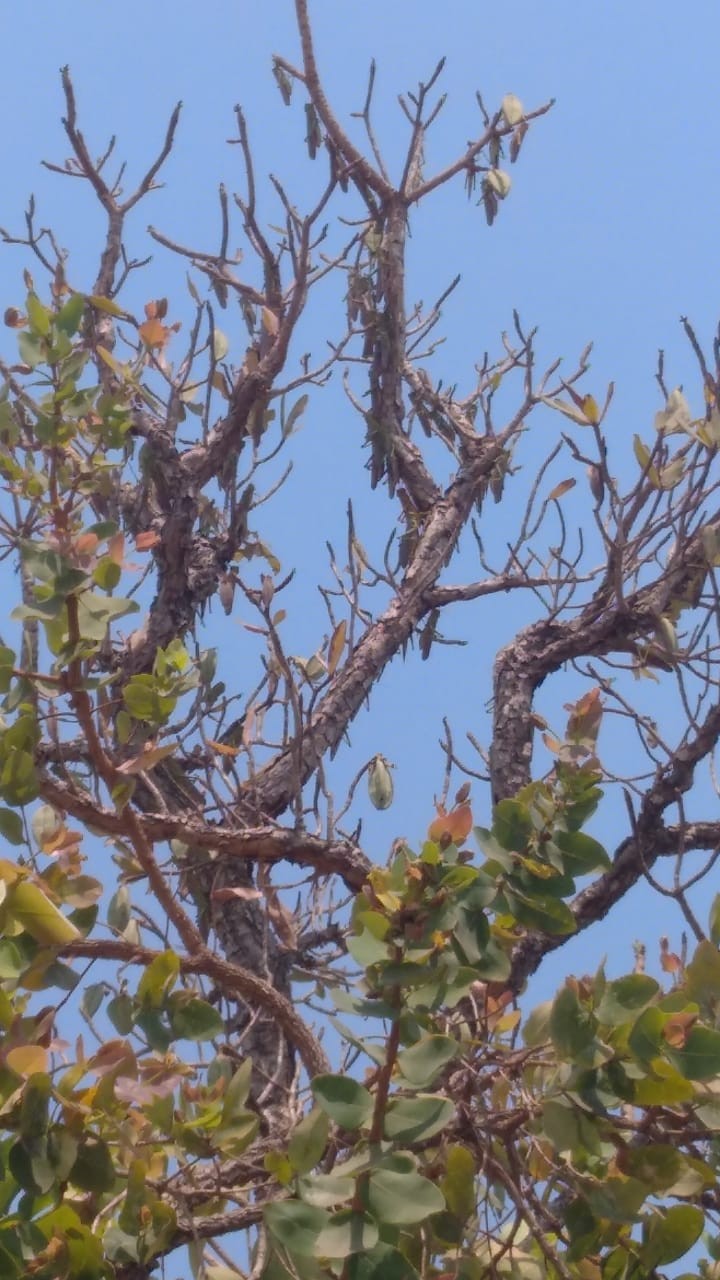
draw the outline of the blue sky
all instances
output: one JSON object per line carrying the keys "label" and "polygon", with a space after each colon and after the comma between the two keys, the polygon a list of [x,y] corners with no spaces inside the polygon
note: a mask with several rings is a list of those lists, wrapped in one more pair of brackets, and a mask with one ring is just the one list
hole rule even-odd
{"label": "blue sky", "polygon": [[[607,429],[619,473],[627,466],[634,431],[649,439],[659,396],[653,380],[657,348],[665,348],[669,384],[686,383],[697,404],[697,383],[678,319],[686,313],[707,343],[717,322],[717,57],[720,11],[713,3],[598,2],[519,0],[504,11],[469,0],[389,0],[317,2],[312,6],[320,65],[331,100],[343,120],[362,105],[370,56],[378,60],[376,126],[392,169],[398,171],[404,134],[395,96],[428,74],[441,54],[448,56],[442,87],[450,95],[428,150],[429,168],[453,158],[478,129],[477,87],[491,110],[509,90],[531,108],[554,96],[556,108],[533,127],[513,176],[513,189],[492,230],[458,184],[434,195],[412,229],[410,293],[430,301],[460,269],[464,279],[445,310],[445,345],[434,368],[448,380],[469,388],[474,360],[495,348],[516,307],[527,325],[540,325],[540,354],[572,360],[590,339],[596,342],[588,388],[600,397],[611,378],[618,391]],[[154,155],[175,100],[185,102],[177,148],[164,173],[166,186],[139,207],[130,228],[131,251],[146,254],[145,226],[150,221],[174,239],[212,249],[218,238],[217,186],[242,187],[238,151],[225,143],[234,132],[233,105],[240,101],[247,113],[258,173],[278,172],[299,207],[311,205],[325,174],[304,155],[302,109],[284,109],[269,71],[272,52],[298,58],[291,1],[208,0],[202,5],[127,0],[121,8],[87,0],[67,0],[64,5],[14,6],[0,94],[2,114],[0,224],[18,230],[27,193],[36,193],[39,223],[52,225],[71,252],[69,278],[77,289],[90,287],[102,226],[88,192],[38,167],[40,158],[61,160],[66,156],[58,67],[70,63],[84,132],[96,153],[114,132],[131,181]],[[447,649],[435,665],[421,666],[416,655],[384,678],[372,715],[358,718],[351,751],[336,764],[340,781],[378,750],[396,763],[397,802],[386,814],[366,814],[367,851],[381,859],[400,831],[412,841],[422,835],[443,770],[437,742],[444,712],[450,715],[459,743],[468,729],[483,737],[493,651],[526,617],[520,604],[515,610],[455,613],[456,634],[472,641],[465,649]],[[289,611],[296,653],[311,652],[322,637],[323,616],[311,585],[326,575],[325,537],[342,546],[347,492],[354,497],[361,541],[381,547],[393,518],[383,494],[368,495],[360,448],[362,426],[332,387],[314,399],[295,447],[295,473],[273,519],[273,545],[286,566],[299,568]],[[630,942],[640,931],[652,955],[664,930],[677,939],[680,925],[664,904],[636,893],[626,909],[553,962],[544,995],[568,968],[592,968],[606,952],[615,971],[631,964]],[[167,293],[172,317],[188,313],[183,266],[155,247],[153,262],[135,289],[137,302]],[[243,688],[246,640],[237,621],[212,618],[208,637],[238,655],[237,679]],[[23,254],[5,249],[0,255],[2,306],[21,301]],[[309,312],[307,348],[320,353],[334,327],[324,305]],[[558,680],[542,701],[557,723],[572,688]],[[558,423],[547,416],[536,420],[538,458],[555,437]],[[599,834],[611,848],[620,829],[611,813]],[[229,314],[222,319],[233,342],[242,342],[241,325]],[[499,506],[491,536],[503,539],[507,513]],[[604,745],[617,753],[624,744],[609,731]],[[278,213],[269,195],[261,196],[270,221]]]}

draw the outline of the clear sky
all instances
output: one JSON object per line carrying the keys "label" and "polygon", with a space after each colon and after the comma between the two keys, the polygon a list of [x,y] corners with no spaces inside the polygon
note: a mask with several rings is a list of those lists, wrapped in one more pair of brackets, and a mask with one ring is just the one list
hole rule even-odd
{"label": "clear sky", "polygon": [[[718,156],[720,9],[712,0],[602,0],[598,3],[524,0],[502,7],[465,0],[316,0],[312,6],[320,65],[332,103],[344,119],[362,105],[370,56],[378,63],[377,131],[396,172],[404,135],[395,93],[414,87],[447,54],[443,87],[450,96],[428,152],[430,168],[457,155],[478,129],[477,87],[491,110],[509,90],[531,108],[554,96],[556,108],[532,128],[501,215],[491,231],[459,185],[436,194],[413,229],[411,292],[429,301],[461,269],[464,280],[445,311],[446,344],[435,368],[448,380],[470,388],[474,361],[497,344],[516,307],[528,326],[539,325],[541,355],[572,360],[590,339],[596,342],[589,387],[599,398],[610,378],[617,384],[616,403],[606,428],[622,469],[634,431],[650,439],[659,394],[653,380],[657,348],[665,348],[669,382],[697,386],[678,320],[686,313],[707,343],[718,320]],[[91,0],[65,0],[64,4],[14,5],[8,19],[0,103],[5,126],[0,135],[0,225],[18,230],[28,193],[36,193],[39,223],[52,225],[72,253],[68,277],[77,289],[90,287],[101,225],[88,191],[39,167],[39,160],[66,157],[58,67],[70,63],[84,131],[95,153],[114,132],[131,181],[155,154],[174,101],[185,102],[177,148],[165,171],[166,188],[141,205],[130,230],[132,251],[149,252],[143,231],[149,221],[177,240],[212,250],[218,239],[217,185],[242,186],[238,151],[225,143],[234,132],[233,105],[240,101],[247,111],[258,174],[280,173],[299,207],[310,205],[323,177],[304,155],[302,111],[284,109],[270,73],[271,53],[298,57],[291,0],[219,0],[109,4]],[[443,713],[448,713],[460,742],[467,728],[483,737],[493,648],[528,618],[468,613],[457,617],[457,633],[474,641],[467,649],[448,649],[435,665],[421,666],[416,655],[383,680],[372,716],[359,718],[342,777],[379,750],[397,764],[397,805],[367,820],[368,852],[382,859],[395,835],[420,838],[441,780],[442,760],[437,744]],[[299,652],[311,652],[322,637],[322,614],[308,590],[325,572],[325,537],[342,546],[346,494],[353,492],[362,540],[373,546],[390,519],[385,497],[368,495],[360,448],[362,425],[332,390],[316,398],[296,446],[296,474],[274,520],[274,545],[285,566],[298,565],[293,618]],[[616,971],[631,965],[630,941],[639,933],[654,954],[660,932],[679,933],[679,921],[637,894],[614,925],[574,944],[572,966],[589,969],[607,952]],[[188,310],[183,270],[160,249],[138,289],[138,301],[168,293],[172,316]],[[4,249],[0,254],[0,294],[4,306],[22,301],[22,254]],[[333,326],[318,312],[311,314],[307,345],[320,352]],[[239,645],[238,620],[221,625],[213,617],[208,635]],[[554,715],[570,694],[558,681],[547,706]],[[536,428],[550,439],[558,424],[545,417]],[[611,822],[599,835],[611,848],[618,833]],[[227,317],[230,339],[242,341],[239,323]],[[563,957],[555,965],[552,985],[570,963]],[[504,510],[499,507],[497,534],[502,541]]]}

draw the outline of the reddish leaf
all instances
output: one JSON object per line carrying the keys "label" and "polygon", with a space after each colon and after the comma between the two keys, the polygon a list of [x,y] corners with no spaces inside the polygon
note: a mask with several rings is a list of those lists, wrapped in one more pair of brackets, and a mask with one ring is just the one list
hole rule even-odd
{"label": "reddish leaf", "polygon": [[462,844],[471,831],[473,822],[470,804],[462,803],[448,813],[442,807],[438,805],[438,817],[431,823],[428,833],[429,839],[437,843],[444,838],[457,845]]}

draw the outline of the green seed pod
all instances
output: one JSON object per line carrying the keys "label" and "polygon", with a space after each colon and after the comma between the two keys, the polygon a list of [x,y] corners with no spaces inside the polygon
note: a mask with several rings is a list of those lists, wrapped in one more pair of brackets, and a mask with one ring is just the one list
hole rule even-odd
{"label": "green seed pod", "polygon": [[374,758],[369,767],[368,776],[368,788],[370,801],[376,809],[381,810],[389,808],[392,802],[394,793],[393,783],[387,761],[383,756],[378,754]]}

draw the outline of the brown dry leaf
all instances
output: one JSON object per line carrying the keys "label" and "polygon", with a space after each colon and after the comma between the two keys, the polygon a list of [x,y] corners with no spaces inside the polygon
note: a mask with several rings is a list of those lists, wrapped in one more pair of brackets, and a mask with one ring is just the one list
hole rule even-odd
{"label": "brown dry leaf", "polygon": [[90,532],[79,534],[74,541],[74,545],[77,552],[82,555],[89,555],[95,552],[99,542],[97,534]]}
{"label": "brown dry leaf", "polygon": [[170,328],[157,319],[150,319],[139,326],[139,335],[146,346],[151,349],[161,349],[166,346],[170,336]]}
{"label": "brown dry leaf", "polygon": [[119,766],[117,771],[128,776],[132,776],[151,770],[158,763],[174,753],[177,747],[178,743],[173,743],[157,747],[151,745],[137,756],[125,761]]}
{"label": "brown dry leaf", "polygon": [[242,744],[245,748],[253,742],[257,716],[255,704],[253,704],[247,711],[243,725],[242,736]]}
{"label": "brown dry leaf", "polygon": [[548,495],[547,502],[557,500],[576,485],[576,479],[571,477],[558,483],[551,491]]}
{"label": "brown dry leaf", "polygon": [[685,1046],[690,1031],[697,1020],[699,1014],[692,1012],[682,1013],[678,1012],[670,1015],[662,1030],[663,1039],[673,1048],[680,1049]]}
{"label": "brown dry leaf", "polygon": [[574,704],[565,704],[565,709],[570,712],[567,729],[567,736],[570,741],[595,742],[603,713],[603,708],[599,687],[593,687]]}
{"label": "brown dry leaf", "polygon": [[82,832],[74,831],[63,826],[58,832],[52,834],[49,839],[41,843],[42,851],[49,855],[52,854],[59,854],[71,849],[78,847],[82,841]]}
{"label": "brown dry leaf", "polygon": [[137,551],[143,551],[148,550],[155,546],[160,540],[160,534],[152,530],[148,530],[137,535],[135,542],[135,547]]}
{"label": "brown dry leaf", "polygon": [[226,902],[238,899],[248,901],[261,899],[263,895],[259,890],[248,887],[227,887],[215,889],[211,893],[211,898],[213,902],[219,903]]}
{"label": "brown dry leaf", "polygon": [[667,937],[660,937],[660,963],[663,971],[675,974],[679,972],[682,968],[682,962],[679,956],[669,950],[669,941]]}
{"label": "brown dry leaf", "polygon": [[123,564],[124,548],[124,533],[120,531],[108,538],[108,553],[113,563],[119,566]]}
{"label": "brown dry leaf", "polygon": [[277,892],[270,882],[270,867],[261,865],[258,869],[257,878],[266,900],[268,917],[272,923],[279,939],[288,949],[293,950],[297,947],[298,934],[294,915],[280,900]]}
{"label": "brown dry leaf", "polygon": [[167,298],[153,300],[146,303],[144,309],[147,320],[163,320],[167,314]]}
{"label": "brown dry leaf", "polygon": [[258,351],[255,347],[249,347],[246,351],[242,373],[247,374],[254,372],[258,367],[260,359]]}

